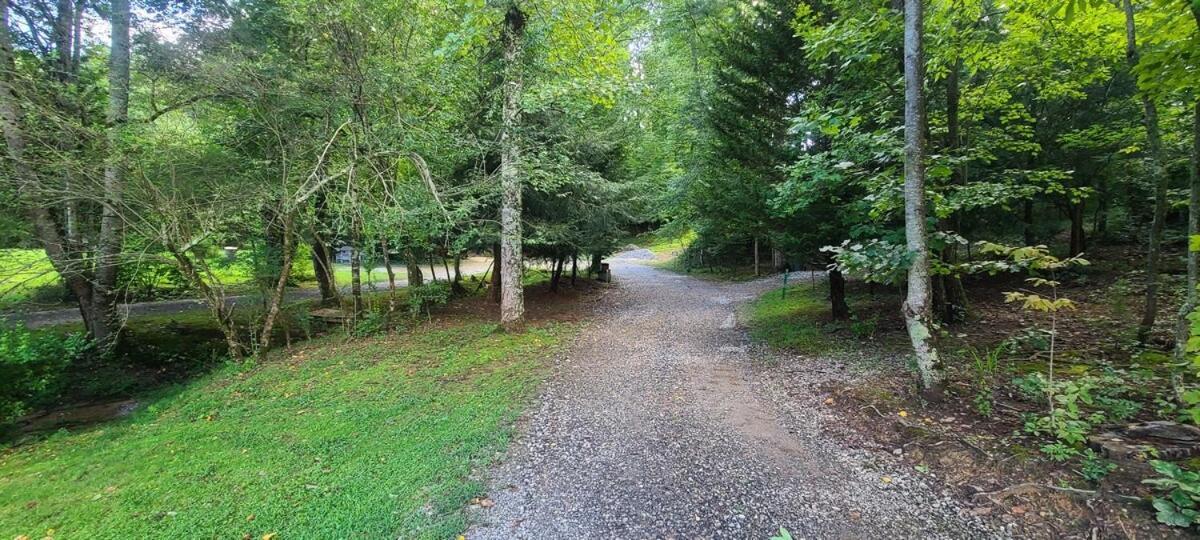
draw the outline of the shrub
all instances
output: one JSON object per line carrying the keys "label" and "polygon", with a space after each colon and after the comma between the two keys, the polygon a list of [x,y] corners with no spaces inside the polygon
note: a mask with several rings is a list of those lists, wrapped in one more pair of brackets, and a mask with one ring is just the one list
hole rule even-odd
{"label": "shrub", "polygon": [[351,333],[356,337],[366,337],[384,332],[388,327],[388,314],[377,311],[371,311],[365,313],[356,321]]}
{"label": "shrub", "polygon": [[89,342],[80,334],[73,334],[66,337],[49,333],[33,333],[22,326],[0,325],[0,380],[5,381],[0,387],[0,427],[9,425],[35,405],[56,393],[63,381],[62,375],[67,366],[86,350]]}
{"label": "shrub", "polygon": [[1080,474],[1084,478],[1090,482],[1097,483],[1104,479],[1109,474],[1117,468],[1116,464],[1103,458],[1091,448],[1085,450],[1082,456]]}
{"label": "shrub", "polygon": [[450,300],[451,290],[449,284],[443,281],[427,283],[419,286],[410,286],[408,289],[408,301],[411,317],[418,317],[423,310],[428,317],[433,306],[445,305]]}

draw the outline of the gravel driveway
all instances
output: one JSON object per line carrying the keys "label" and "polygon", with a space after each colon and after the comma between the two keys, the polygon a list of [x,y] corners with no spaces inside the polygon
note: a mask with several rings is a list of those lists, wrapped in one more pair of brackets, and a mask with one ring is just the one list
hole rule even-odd
{"label": "gravel driveway", "polygon": [[795,538],[958,538],[1002,536],[1003,531],[989,530],[888,455],[847,448],[821,434],[821,423],[837,420],[818,410],[789,408],[757,379],[751,364],[754,351],[736,324],[735,307],[778,283],[778,278],[740,285],[706,282],[619,259],[612,264],[618,288],[560,365],[521,425],[521,435],[489,478],[491,507],[474,507],[467,539],[552,538],[768,538],[785,526]]}

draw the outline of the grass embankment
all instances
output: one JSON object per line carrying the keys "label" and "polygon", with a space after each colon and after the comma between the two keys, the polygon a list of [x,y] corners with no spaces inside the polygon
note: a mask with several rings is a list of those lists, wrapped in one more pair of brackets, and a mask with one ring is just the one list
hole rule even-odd
{"label": "grass embankment", "polygon": [[515,335],[497,333],[493,324],[475,320],[444,325],[425,325],[405,335],[371,338],[348,344],[337,338],[320,339],[294,351],[272,354],[258,366],[232,364],[197,381],[161,393],[130,418],[74,433],[59,431],[44,440],[5,450],[0,456],[0,535],[66,538],[108,538],[259,537],[276,532],[279,538],[416,537],[447,538],[461,531],[466,523],[461,508],[483,488],[469,478],[472,468],[487,462],[511,437],[511,422],[542,376],[543,359],[573,332],[572,325],[546,324]]}
{"label": "grass embankment", "polygon": [[659,260],[670,259],[687,248],[696,238],[695,232],[690,230],[680,234],[669,234],[657,232],[644,233],[633,238],[630,243],[649,250],[657,256]]}

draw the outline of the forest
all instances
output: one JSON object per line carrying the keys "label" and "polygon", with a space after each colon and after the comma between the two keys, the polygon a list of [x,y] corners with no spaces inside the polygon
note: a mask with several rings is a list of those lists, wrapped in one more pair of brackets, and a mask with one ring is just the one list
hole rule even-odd
{"label": "forest", "polygon": [[[0,0],[0,533],[19,538],[213,537],[719,537],[976,536],[1112,538],[1187,536],[1200,521],[1200,0]],[[654,510],[603,478],[647,475],[631,484],[664,485],[655,497],[722,490],[724,480],[655,475],[650,456],[672,456],[678,468],[700,471],[702,459],[737,460],[713,428],[749,449],[747,464],[772,440],[788,455],[777,477],[855,510],[834,525],[793,505],[749,504],[773,485],[733,474],[750,499],[714,495],[709,519],[678,517],[670,504]],[[824,447],[827,436],[840,457],[875,451],[890,461],[865,496],[838,494],[809,475],[816,463],[794,445]],[[563,517],[537,497],[578,488],[597,516]],[[636,432],[629,456],[589,472],[578,455],[600,456]],[[941,506],[942,488],[954,515],[893,522],[907,504]],[[544,467],[541,483],[502,482],[509,460]],[[701,439],[694,455],[652,441]],[[775,427],[747,435],[734,429],[760,417]],[[707,369],[739,373],[723,386],[704,378]],[[595,417],[620,412],[628,425],[595,424]],[[719,520],[749,507],[750,525]],[[642,516],[618,527],[599,516]],[[608,490],[631,499],[588,499]]]}

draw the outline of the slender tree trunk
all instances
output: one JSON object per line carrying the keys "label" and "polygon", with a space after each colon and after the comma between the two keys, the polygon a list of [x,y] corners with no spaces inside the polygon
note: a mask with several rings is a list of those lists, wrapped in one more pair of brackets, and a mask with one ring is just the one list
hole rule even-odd
{"label": "slender tree trunk", "polygon": [[1022,220],[1023,226],[1023,237],[1024,243],[1028,246],[1035,245],[1036,241],[1034,233],[1034,205],[1032,200],[1025,200],[1022,206],[1023,210],[1023,216]]}
{"label": "slender tree trunk", "polygon": [[830,290],[831,311],[833,320],[847,320],[850,316],[850,311],[846,299],[845,291],[846,285],[844,276],[838,269],[831,269],[827,271]]}
{"label": "slender tree trunk", "polygon": [[410,249],[405,251],[406,269],[409,287],[420,286],[423,284],[423,274],[417,260],[418,256],[415,251]]}
{"label": "slender tree trunk", "polygon": [[282,255],[280,271],[270,297],[260,336],[260,348],[264,351],[269,350],[275,322],[278,316],[286,291],[286,287],[293,264],[295,252],[294,229],[294,215],[289,211],[283,218],[282,239]]}
{"label": "slender tree trunk", "polygon": [[311,242],[312,258],[315,277],[320,291],[322,304],[327,303],[338,298],[331,258],[331,251],[321,238],[315,236]]}
{"label": "slender tree trunk", "polygon": [[[1159,127],[1157,108],[1151,96],[1144,92],[1139,92],[1144,110],[1144,121],[1147,132],[1148,156],[1152,175],[1155,179],[1155,202],[1146,265],[1146,291],[1145,308],[1138,332],[1139,341],[1144,343],[1149,339],[1157,316],[1159,280],[1158,275],[1162,240],[1166,217],[1168,177],[1163,167],[1165,162]],[[1126,56],[1131,72],[1136,68],[1140,60],[1137,44],[1135,19],[1131,0],[1123,0],[1125,17],[1126,39]]]}
{"label": "slender tree trunk", "polygon": [[521,60],[524,36],[525,15],[514,2],[509,7],[504,24],[504,101],[502,115],[500,180],[502,193],[501,210],[501,263],[499,269],[502,284],[501,299],[501,325],[510,330],[519,328],[523,324],[524,312],[522,280],[522,233],[521,229],[522,189],[519,167],[520,152],[517,133],[520,123],[520,102],[522,91]]}
{"label": "slender tree trunk", "polygon": [[311,230],[311,241],[312,259],[315,277],[320,291],[322,304],[326,304],[336,301],[340,296],[336,281],[336,276],[333,265],[333,251],[327,238],[321,232],[319,228],[328,223],[330,218],[328,210],[325,190],[322,189],[316,193],[314,201],[314,215],[316,223]]}
{"label": "slender tree trunk", "polygon": [[462,256],[462,252],[456,252],[453,257],[454,277],[451,283],[451,290],[456,295],[461,295],[467,292],[467,290],[462,283],[461,260]]}
{"label": "slender tree trunk", "polygon": [[1085,214],[1085,203],[1082,201],[1070,203],[1070,214],[1071,228],[1069,246],[1069,251],[1071,256],[1077,256],[1083,253],[1086,249],[1086,239],[1084,227],[1086,217]]}
{"label": "slender tree trunk", "polygon": [[1097,194],[1097,206],[1093,221],[1093,234],[1095,237],[1102,238],[1107,234],[1107,227],[1110,194],[1107,180],[1103,180]]}
{"label": "slender tree trunk", "polygon": [[553,293],[558,291],[558,282],[561,265],[561,260],[556,255],[551,261],[551,268],[550,289]]}
{"label": "slender tree trunk", "polygon": [[754,272],[756,277],[760,275],[760,260],[759,243],[759,239],[756,235],[753,240],[754,260]]}
{"label": "slender tree trunk", "polygon": [[[1192,241],[1200,232],[1200,99],[1193,105],[1192,148],[1189,172],[1189,200],[1188,225],[1187,280],[1184,305],[1180,308],[1176,324],[1174,356],[1176,367],[1172,372],[1172,385],[1178,401],[1183,402],[1184,387],[1182,374],[1183,366],[1189,365],[1187,361],[1187,344],[1190,337],[1191,322],[1189,316],[1198,308],[1198,296],[1197,287],[1200,283],[1200,255],[1192,247]],[[1200,25],[1200,7],[1193,11],[1197,16],[1197,24]]]}
{"label": "slender tree trunk", "polygon": [[437,283],[438,279],[436,275],[435,259],[431,250],[428,256],[428,262],[431,272],[431,280],[433,283]]}
{"label": "slender tree trunk", "polygon": [[907,247],[913,260],[908,273],[907,297],[902,308],[914,350],[923,388],[932,396],[939,395],[943,379],[943,366],[933,342],[930,300],[930,266],[927,239],[925,203],[925,142],[926,120],[924,102],[924,57],[923,36],[924,0],[910,0],[905,3],[904,62],[905,84],[905,223]]}
{"label": "slender tree trunk", "polygon": [[572,254],[571,279],[571,284],[573,288],[576,284],[578,269],[578,252]]}
{"label": "slender tree trunk", "polygon": [[188,254],[182,251],[177,246],[168,244],[166,248],[174,259],[180,272],[201,295],[204,299],[214,320],[217,324],[225,339],[230,357],[236,359],[240,358],[244,355],[245,349],[239,338],[236,325],[233,319],[233,314],[227,303],[224,289],[216,282],[205,279],[205,275],[212,276],[205,265],[203,271],[197,267]]}
{"label": "slender tree trunk", "polygon": [[353,245],[351,252],[351,288],[353,307],[353,311],[356,315],[361,312],[363,308],[362,293],[361,266],[361,251],[358,247],[358,235],[355,233]]}
{"label": "slender tree trunk", "polygon": [[501,250],[499,242],[492,245],[493,257],[491,281],[491,286],[489,290],[489,299],[495,303],[501,303],[502,299],[501,291],[503,286],[501,276],[502,269]]}
{"label": "slender tree trunk", "polygon": [[396,293],[395,272],[390,260],[389,249],[389,245],[386,239],[382,239],[380,243],[385,269],[388,277],[389,293],[389,313],[395,311],[396,305]]}
{"label": "slender tree trunk", "polygon": [[93,292],[93,307],[97,312],[97,322],[92,336],[102,349],[111,348],[117,340],[120,324],[115,292],[123,240],[123,225],[119,212],[123,203],[124,169],[120,146],[121,134],[128,118],[130,74],[130,0],[112,0],[110,9],[111,41],[109,63],[109,99],[107,116],[108,156],[105,165],[103,186],[104,192],[98,240]]}

